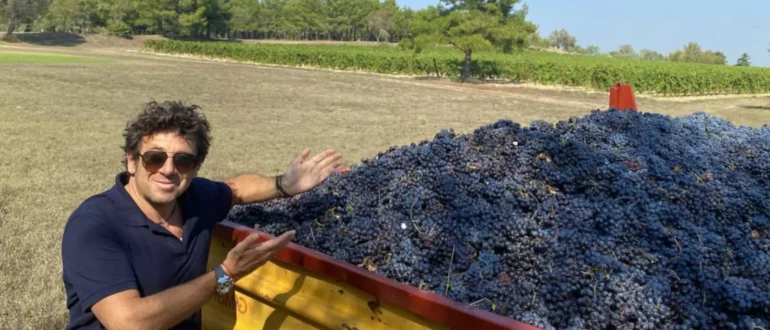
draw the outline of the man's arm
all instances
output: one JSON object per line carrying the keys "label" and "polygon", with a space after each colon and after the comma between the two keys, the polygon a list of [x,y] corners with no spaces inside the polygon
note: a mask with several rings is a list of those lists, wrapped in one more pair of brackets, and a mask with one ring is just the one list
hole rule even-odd
{"label": "man's arm", "polygon": [[[328,149],[308,160],[310,149],[306,149],[292,161],[281,182],[281,189],[291,196],[310,190],[326,179],[341,163],[342,155],[332,149]],[[264,201],[279,197],[280,194],[276,186],[276,177],[256,174],[246,174],[227,179],[223,181],[231,188],[233,197],[233,205],[245,205]]]}
{"label": "man's arm", "polygon": [[123,291],[109,296],[99,301],[92,307],[92,311],[105,327],[109,329],[168,329],[179,323],[204,306],[216,293],[217,282],[213,270],[189,282],[171,288],[156,294],[143,298],[139,294],[135,289]]}
{"label": "man's arm", "polygon": [[[92,310],[99,320],[109,329],[164,329],[171,328],[201,308],[215,295],[217,283],[214,272],[207,273],[191,281],[165,290],[159,293],[142,298],[135,289],[123,291],[110,295],[94,304]],[[250,235],[230,250],[223,264],[235,280],[247,275],[263,265],[287,245],[294,237],[295,231],[289,231],[277,237],[259,244],[253,244],[259,237],[258,232]]]}
{"label": "man's arm", "polygon": [[223,181],[232,189],[233,205],[245,205],[269,200],[280,196],[275,184],[276,177],[270,177],[257,174],[246,174],[230,178]]}

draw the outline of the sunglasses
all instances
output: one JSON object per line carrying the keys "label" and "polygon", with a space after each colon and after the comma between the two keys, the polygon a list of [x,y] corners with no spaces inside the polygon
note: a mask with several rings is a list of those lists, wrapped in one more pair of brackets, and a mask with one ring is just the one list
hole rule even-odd
{"label": "sunglasses", "polygon": [[[148,151],[143,154],[138,155],[142,158],[142,162],[145,169],[150,172],[157,172],[164,166],[168,158],[168,153],[161,151]],[[197,156],[187,153],[175,153],[173,157],[173,163],[177,171],[181,174],[185,174],[191,170],[197,163]]]}

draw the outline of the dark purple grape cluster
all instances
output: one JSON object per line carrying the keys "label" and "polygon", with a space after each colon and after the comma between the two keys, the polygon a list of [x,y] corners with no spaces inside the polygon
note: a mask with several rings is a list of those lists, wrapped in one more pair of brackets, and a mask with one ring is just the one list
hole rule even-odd
{"label": "dark purple grape cluster", "polygon": [[432,140],[401,147],[392,147],[372,159],[366,159],[344,174],[335,174],[314,190],[293,198],[234,208],[228,219],[275,235],[295,228],[297,243],[412,286],[547,329],[770,329],[770,125],[758,128],[736,127],[729,122],[700,112],[680,118],[657,114],[607,110],[551,124],[536,120],[528,128],[504,119],[463,136],[444,129]]}

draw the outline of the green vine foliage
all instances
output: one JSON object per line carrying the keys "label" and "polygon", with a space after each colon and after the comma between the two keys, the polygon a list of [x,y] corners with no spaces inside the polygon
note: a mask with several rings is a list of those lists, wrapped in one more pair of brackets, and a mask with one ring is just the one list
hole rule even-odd
{"label": "green vine foliage", "polygon": [[[635,91],[641,93],[671,96],[681,96],[770,93],[770,68],[728,66],[724,65],[648,61],[597,56],[569,55],[528,50],[512,54],[503,54],[492,51],[475,54],[471,67],[471,77],[478,79],[501,79],[514,82],[581,87],[597,90],[607,90],[615,83],[620,81],[632,85]],[[296,66],[305,66],[341,70],[353,70],[388,74],[423,75],[459,77],[463,66],[463,55],[449,46],[416,53],[388,45],[376,46],[289,44],[251,44],[232,42],[201,42],[166,40],[148,40],[142,45],[145,51],[174,54],[188,54],[247,62]]]}

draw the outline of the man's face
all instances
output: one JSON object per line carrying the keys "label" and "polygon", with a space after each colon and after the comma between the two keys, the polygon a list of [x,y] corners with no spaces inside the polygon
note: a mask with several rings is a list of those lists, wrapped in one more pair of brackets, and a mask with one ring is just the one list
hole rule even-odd
{"label": "man's face", "polygon": [[160,151],[168,153],[168,157],[163,165],[155,172],[148,171],[143,164],[141,157],[134,159],[128,153],[128,169],[130,173],[134,173],[133,180],[138,192],[149,202],[155,204],[164,204],[172,202],[185,191],[197,173],[198,167],[193,167],[185,174],[180,173],[174,166],[174,155],[178,153],[185,153],[196,155],[195,146],[183,138],[176,132],[160,132],[150,137],[144,137],[139,152],[142,156],[148,151]]}

